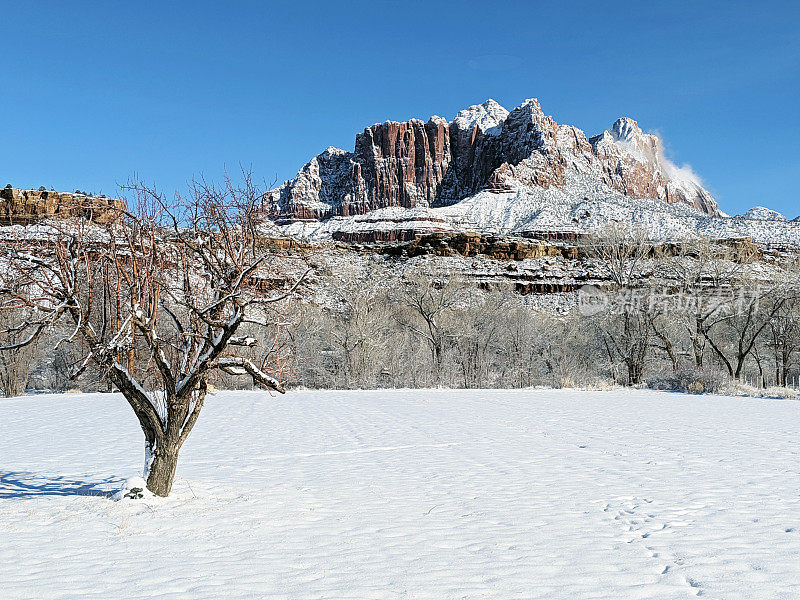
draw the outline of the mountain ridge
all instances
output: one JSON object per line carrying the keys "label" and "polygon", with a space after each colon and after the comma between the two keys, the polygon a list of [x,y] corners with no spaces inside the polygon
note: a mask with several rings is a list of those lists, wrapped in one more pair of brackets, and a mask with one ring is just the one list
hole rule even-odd
{"label": "mountain ridge", "polygon": [[632,118],[622,117],[603,133],[590,137],[577,127],[557,123],[553,118],[544,114],[537,100],[531,97],[510,112],[492,99],[459,111],[451,121],[435,115],[428,120],[386,121],[369,126],[356,136],[353,152],[330,147],[308,162],[295,177],[264,195],[264,213],[276,222],[319,221],[333,217],[362,215],[373,210],[395,207],[411,209],[454,205],[483,191],[499,193],[531,189],[566,189],[573,175],[580,175],[631,199],[652,198],[671,204],[685,204],[708,216],[724,216],[713,197],[691,171],[678,167],[665,158],[660,138],[644,132]]}

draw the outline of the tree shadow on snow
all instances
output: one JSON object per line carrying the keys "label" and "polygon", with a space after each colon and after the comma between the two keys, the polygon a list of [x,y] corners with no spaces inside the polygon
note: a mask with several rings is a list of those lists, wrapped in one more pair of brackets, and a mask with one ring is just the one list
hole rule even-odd
{"label": "tree shadow on snow", "polygon": [[117,477],[108,477],[104,479],[89,481],[61,476],[51,476],[27,472],[0,472],[0,499],[28,498],[42,496],[89,496],[110,497],[118,489],[124,480]]}

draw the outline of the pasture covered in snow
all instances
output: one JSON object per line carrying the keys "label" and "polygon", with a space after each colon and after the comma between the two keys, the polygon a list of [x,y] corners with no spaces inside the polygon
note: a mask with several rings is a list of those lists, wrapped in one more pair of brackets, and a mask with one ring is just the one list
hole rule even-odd
{"label": "pasture covered in snow", "polygon": [[132,412],[119,395],[69,395],[0,399],[0,599],[170,598],[193,599],[395,599],[679,599],[699,596],[723,600],[800,599],[800,402],[689,396],[639,391],[395,391],[369,392],[294,392],[274,399],[263,393],[223,392],[211,397],[183,452],[172,497],[113,502],[108,494],[141,470],[143,440]]}

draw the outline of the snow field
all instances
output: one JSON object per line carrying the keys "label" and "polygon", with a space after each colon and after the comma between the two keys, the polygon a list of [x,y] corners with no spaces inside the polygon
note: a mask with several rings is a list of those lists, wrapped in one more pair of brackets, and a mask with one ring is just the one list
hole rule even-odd
{"label": "snow field", "polygon": [[107,495],[141,470],[144,443],[132,413],[119,395],[71,395],[0,399],[0,599],[171,598],[448,599],[452,598],[649,599],[713,598],[726,600],[800,598],[800,403],[793,401],[688,396],[647,391],[395,391],[363,392],[294,392],[274,398],[260,392],[221,392],[211,398],[184,449],[172,497],[114,502]]}

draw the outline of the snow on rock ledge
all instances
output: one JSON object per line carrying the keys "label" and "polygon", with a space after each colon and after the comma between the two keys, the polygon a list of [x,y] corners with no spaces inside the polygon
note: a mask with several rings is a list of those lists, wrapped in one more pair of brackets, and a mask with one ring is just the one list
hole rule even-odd
{"label": "snow on rock ledge", "polygon": [[763,207],[755,207],[748,210],[745,214],[738,217],[757,221],[764,221],[787,222],[787,218],[779,212]]}

